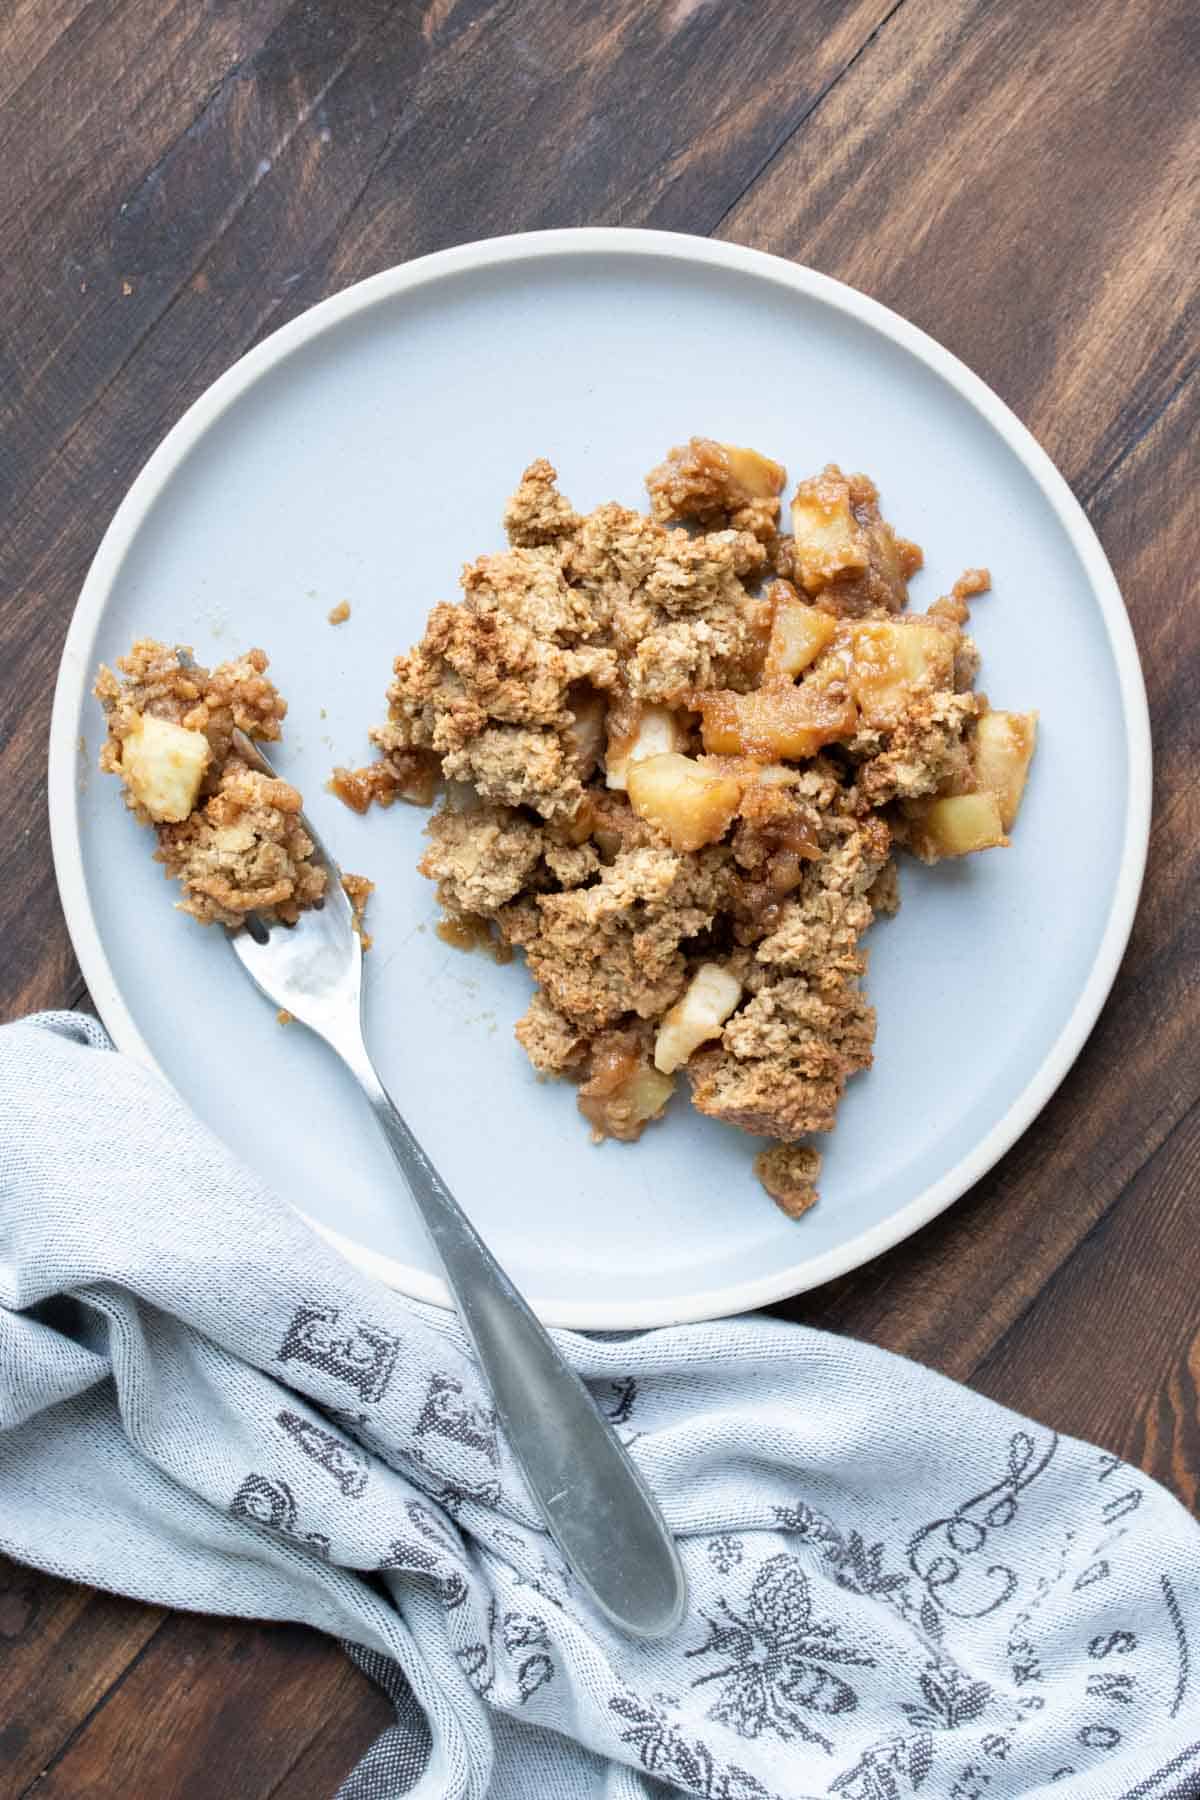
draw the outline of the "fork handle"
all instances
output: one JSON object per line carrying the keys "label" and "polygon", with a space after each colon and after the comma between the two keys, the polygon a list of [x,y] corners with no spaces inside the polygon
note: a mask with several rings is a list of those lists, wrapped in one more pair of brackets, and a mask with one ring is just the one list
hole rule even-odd
{"label": "fork handle", "polygon": [[366,1052],[329,1039],[362,1086],[439,1256],[493,1399],[507,1441],[555,1541],[578,1581],[609,1620],[622,1631],[647,1638],[665,1636],[681,1622],[687,1602],[686,1582],[675,1544],[657,1505],[611,1425],[473,1227],[390,1098]]}

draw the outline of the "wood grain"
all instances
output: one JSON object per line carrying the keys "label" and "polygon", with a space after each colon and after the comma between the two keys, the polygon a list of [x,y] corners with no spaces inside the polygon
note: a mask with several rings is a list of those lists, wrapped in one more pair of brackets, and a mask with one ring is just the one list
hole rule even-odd
{"label": "wood grain", "polygon": [[84,1589],[0,1559],[0,1795],[18,1795],[43,1770],[64,1742],[80,1730],[133,1659],[151,1639],[165,1615],[158,1609]]}
{"label": "wood grain", "polygon": [[[965,357],[1038,433],[1087,505],[1121,580],[1146,668],[1156,746],[1155,822],[1143,904],[1114,994],[1082,1057],[1035,1126],[973,1192],[905,1247],[782,1311],[918,1356],[1063,1429],[1099,1439],[1195,1502],[1200,1489],[1200,1302],[1193,1291],[1191,1205],[1200,1157],[1196,882],[1200,863],[1194,575],[1200,556],[1195,488],[1200,28],[1191,0],[1129,8],[1118,0],[926,0],[612,0],[202,0],[8,0],[0,25],[0,830],[0,997],[5,1015],[85,1000],[54,896],[45,823],[44,756],[53,673],[75,595],[109,516],[147,454],[194,397],[262,334],[353,279],[455,240],[558,224],[620,223],[717,233],[809,262],[889,302]],[[174,1616],[0,1564],[0,1800],[20,1794],[310,1800],[328,1795],[389,1717],[387,1706],[332,1645],[303,1630]]]}
{"label": "wood grain", "polygon": [[210,1796],[237,1796],[237,1800],[268,1800],[312,1746],[327,1718],[351,1717],[356,1731],[342,1746],[357,1758],[390,1719],[390,1707],[346,1657],[311,1631],[296,1626],[230,1622],[215,1631],[208,1620],[178,1613],[169,1619],[77,1735],[35,1783],[36,1800],[110,1800],[114,1794],[169,1794],[173,1800],[206,1800]]}
{"label": "wood grain", "polygon": [[[1200,1105],[1192,1105],[1121,1197],[1099,1220],[1013,1328],[973,1371],[973,1384],[994,1398],[1015,1405],[1014,1395],[1062,1431],[1100,1443],[1169,1486],[1194,1511],[1200,1494],[1200,1341],[1194,1268],[1195,1196],[1200,1175]],[[1151,1297],[1129,1273],[1150,1265],[1157,1271]],[[1123,1372],[1132,1364],[1138,1370],[1136,1392]],[[1037,1370],[1035,1400],[1027,1400],[1033,1370]]]}
{"label": "wood grain", "polygon": [[1038,436],[1081,495],[1087,495],[1197,364],[1200,108],[1164,103],[1164,70],[1172,91],[1195,93],[1200,83],[1200,37],[1191,0],[1130,9],[1119,0],[1010,1],[1004,6],[959,2],[898,8],[809,122],[720,225],[720,235],[761,244],[860,286],[936,336],[994,386]]}
{"label": "wood grain", "polygon": [[3,59],[0,63],[0,106],[4,106],[46,56],[51,53],[68,27],[87,4],[87,0],[11,0],[4,23]]}

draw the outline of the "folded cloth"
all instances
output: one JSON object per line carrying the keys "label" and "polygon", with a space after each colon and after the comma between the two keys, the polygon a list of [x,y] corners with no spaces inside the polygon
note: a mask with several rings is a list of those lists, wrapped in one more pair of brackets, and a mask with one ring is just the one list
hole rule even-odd
{"label": "folded cloth", "polygon": [[357,1273],[241,1167],[158,1079],[112,1051],[98,1025],[58,1014],[0,1029],[0,1550],[51,1572],[172,1607],[306,1623],[340,1638],[395,1702],[396,1718],[341,1790],[342,1800],[644,1800],[677,1792],[721,1800],[993,1800],[1038,1794],[1156,1800],[1200,1793],[1200,1579],[1200,1530],[1174,1498],[1116,1457],[1058,1435],[900,1358],[812,1330],[759,1317],[606,1338],[560,1333],[557,1339],[614,1421],[679,1536],[692,1594],[688,1617],[671,1639],[647,1644],[616,1634],[577,1592],[514,1467],[455,1316],[408,1301]]}

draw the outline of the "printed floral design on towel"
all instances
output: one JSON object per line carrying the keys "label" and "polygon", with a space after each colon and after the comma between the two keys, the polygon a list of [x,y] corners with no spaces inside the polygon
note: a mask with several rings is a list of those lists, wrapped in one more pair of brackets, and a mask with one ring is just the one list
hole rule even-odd
{"label": "printed floral design on towel", "polygon": [[454,1377],[436,1373],[430,1378],[425,1400],[415,1428],[417,1436],[434,1433],[484,1456],[491,1466],[498,1466],[497,1428],[495,1412],[481,1401],[464,1399],[464,1385]]}
{"label": "printed floral design on towel", "polygon": [[939,1656],[929,1662],[920,1677],[920,1687],[923,1697],[923,1703],[901,1702],[902,1710],[914,1726],[943,1730],[950,1730],[977,1720],[986,1708],[992,1691],[987,1683],[971,1677],[949,1658]]}
{"label": "printed floral design on towel", "polygon": [[726,1657],[725,1664],[694,1679],[693,1688],[717,1681],[723,1684],[708,1716],[750,1739],[770,1732],[786,1741],[797,1736],[832,1753],[832,1741],[810,1725],[805,1714],[828,1718],[856,1709],[858,1693],[824,1664],[874,1667],[874,1657],[840,1639],[836,1624],[813,1617],[809,1581],[797,1559],[786,1552],[770,1557],[756,1573],[741,1617],[721,1598],[718,1619],[703,1615],[710,1631],[704,1643],[686,1655]]}
{"label": "printed floral design on towel", "polygon": [[574,1579],[565,1563],[550,1560],[542,1551],[546,1535],[540,1528],[529,1538],[524,1538],[504,1528],[493,1526],[491,1533],[492,1544],[508,1564],[515,1585],[527,1587],[560,1610],[564,1609]]}
{"label": "printed floral design on towel", "polygon": [[1044,1672],[1033,1631],[1036,1603],[1015,1615],[1010,1627],[1005,1647],[1012,1683],[1018,1688],[1044,1681]]}
{"label": "printed floral design on towel", "polygon": [[231,1517],[266,1527],[328,1558],[331,1542],[326,1535],[318,1532],[309,1533],[298,1530],[296,1501],[293,1492],[285,1481],[253,1473],[245,1478],[234,1495],[228,1510]]}
{"label": "printed floral design on towel", "polygon": [[[1018,1578],[1014,1570],[997,1561],[988,1541],[993,1533],[1011,1524],[1018,1515],[1021,1494],[1048,1468],[1059,1445],[1055,1435],[1040,1453],[1029,1433],[1017,1431],[1010,1441],[1006,1471],[997,1483],[960,1504],[952,1514],[936,1519],[914,1535],[908,1545],[908,1564],[933,1603],[945,1613],[960,1620],[982,1618],[1004,1605],[1017,1590]],[[970,1560],[987,1551],[984,1563],[975,1565]],[[977,1588],[971,1580],[974,1574],[981,1579]]]}
{"label": "printed floral design on towel", "polygon": [[515,1585],[528,1587],[541,1598],[548,1601],[560,1610],[564,1610],[572,1581],[571,1572],[565,1564],[552,1562],[544,1556],[533,1571],[515,1570]]}
{"label": "printed floral design on towel", "polygon": [[792,1506],[773,1505],[772,1510],[779,1530],[794,1534],[802,1540],[822,1547],[831,1560],[839,1560],[844,1551],[843,1536],[826,1516],[802,1501]]}
{"label": "printed floral design on towel", "polygon": [[928,1733],[894,1735],[868,1748],[853,1767],[831,1781],[830,1791],[848,1800],[904,1800],[905,1796],[918,1792],[929,1775],[933,1760],[933,1740]]}
{"label": "printed floral design on towel", "polygon": [[709,1539],[707,1546],[708,1561],[719,1574],[726,1575],[742,1562],[744,1551],[743,1541],[737,1536],[721,1532]]}
{"label": "printed floral design on towel", "polygon": [[1134,1487],[1108,1500],[1103,1509],[1104,1523],[1111,1525],[1135,1511],[1142,1504],[1143,1490]]}
{"label": "printed floral design on towel", "polygon": [[360,1497],[368,1484],[369,1461],[360,1449],[324,1430],[314,1422],[286,1409],[278,1413],[276,1421],[296,1443],[303,1453],[331,1476],[346,1498]]}
{"label": "printed floral design on towel", "polygon": [[[1010,1625],[1004,1650],[1014,1688],[1028,1690],[1045,1688],[1048,1665],[1061,1657],[1060,1649],[1041,1650],[1037,1629],[1044,1611],[1054,1627],[1048,1605],[1064,1587],[1074,1596],[1099,1588],[1105,1592],[1110,1610],[1115,1604],[1120,1542],[1129,1533],[1128,1517],[1138,1510],[1145,1490],[1131,1484],[1137,1474],[1117,1457],[1104,1452],[1096,1458],[1097,1536],[1082,1539],[1076,1528],[1062,1532],[1054,1567],[1036,1578],[1031,1594]],[[1142,1651],[1137,1632],[1124,1626],[1119,1610],[1108,1630],[1095,1631],[1096,1611],[1091,1612],[1072,1670],[1074,1742],[1096,1759],[1106,1757],[1123,1743],[1129,1710],[1144,1708],[1156,1679],[1140,1668]],[[1160,1577],[1166,1616],[1177,1647],[1177,1685],[1165,1707],[1168,1717],[1176,1717],[1189,1682],[1187,1637],[1169,1576]],[[1044,1711],[1047,1697],[1039,1691],[1025,1691],[1018,1702],[1017,1730],[1034,1711]],[[1046,1782],[1066,1779],[1075,1769],[1066,1765],[1047,1771]]]}
{"label": "printed floral design on towel", "polygon": [[252,1473],[246,1477],[235,1494],[229,1508],[231,1516],[263,1525],[290,1536],[296,1534],[297,1509],[294,1496],[289,1486],[281,1480],[274,1480]]}
{"label": "printed floral design on towel", "polygon": [[340,1306],[309,1301],[298,1308],[288,1328],[278,1354],[279,1361],[305,1363],[353,1388],[365,1401],[375,1402],[382,1398],[392,1377],[401,1340],[395,1335],[365,1320],[343,1320]]}
{"label": "printed floral design on towel", "polygon": [[[1040,1574],[1036,1580],[1032,1594],[1019,1612],[1012,1619],[1005,1642],[1005,1652],[1013,1685],[1019,1689],[1043,1684],[1045,1677],[1036,1634],[1039,1613],[1045,1604],[1056,1592],[1069,1573],[1077,1532],[1068,1529],[1060,1539],[1056,1562],[1052,1572]],[[1030,1709],[1036,1696],[1031,1694],[1027,1699]]]}
{"label": "printed floral design on towel", "polygon": [[495,1678],[495,1671],[492,1647],[498,1615],[497,1603],[493,1597],[488,1604],[484,1634],[479,1640],[469,1642],[455,1650],[456,1657],[466,1676],[482,1697],[489,1694]]}
{"label": "printed floral design on towel", "polygon": [[413,1458],[441,1484],[435,1497],[453,1513],[469,1500],[493,1508],[500,1500],[499,1455],[496,1414],[482,1399],[469,1397],[461,1380],[437,1371],[431,1375],[414,1429]]}
{"label": "printed floral design on towel", "polygon": [[837,1584],[844,1589],[864,1597],[886,1598],[904,1593],[911,1579],[901,1571],[887,1571],[884,1566],[885,1547],[880,1541],[868,1546],[857,1530],[852,1530],[846,1538],[839,1537],[839,1546],[836,1551],[831,1547],[827,1549]]}
{"label": "printed floral design on towel", "polygon": [[407,1500],[405,1504],[405,1510],[411,1522],[421,1535],[456,1561],[461,1559],[462,1542],[427,1505],[417,1500]]}
{"label": "printed floral design on towel", "polygon": [[646,1771],[707,1800],[778,1800],[757,1778],[733,1764],[720,1768],[707,1744],[686,1735],[671,1719],[668,1708],[672,1703],[657,1695],[647,1699],[627,1691],[610,1698],[609,1707],[628,1723],[620,1733],[621,1741],[633,1747]]}
{"label": "printed floral design on towel", "polygon": [[[820,1550],[838,1586],[865,1598],[881,1598],[911,1624],[917,1608],[910,1592],[913,1583],[911,1573],[885,1567],[886,1547],[881,1541],[868,1544],[856,1528],[844,1535],[828,1517],[801,1501],[790,1507],[775,1505],[772,1509],[780,1529],[789,1532]],[[926,1599],[921,1610],[921,1630],[941,1640],[941,1618]]]}
{"label": "printed floral design on towel", "polygon": [[632,1415],[638,1396],[638,1384],[635,1377],[630,1376],[616,1379],[608,1384],[612,1400],[604,1408],[611,1423],[615,1426],[627,1423]]}
{"label": "printed floral design on towel", "polygon": [[1190,1678],[1190,1661],[1189,1642],[1178,1600],[1172,1582],[1165,1573],[1160,1579],[1169,1620],[1176,1642],[1178,1658],[1178,1678],[1169,1711],[1171,1719],[1179,1716],[1188,1690]]}

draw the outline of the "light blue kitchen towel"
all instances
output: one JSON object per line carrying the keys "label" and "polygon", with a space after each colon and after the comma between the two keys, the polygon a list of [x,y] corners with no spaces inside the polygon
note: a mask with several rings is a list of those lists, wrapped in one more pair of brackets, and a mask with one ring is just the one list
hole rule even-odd
{"label": "light blue kitchen towel", "polygon": [[997,1800],[1043,1794],[1087,1800],[1171,1800],[1200,1789],[1200,1531],[1182,1506],[1137,1470],[894,1356],[806,1328],[757,1317],[603,1339],[562,1333],[559,1341],[608,1411],[678,1534],[692,1592],[688,1617],[671,1639],[647,1644],[618,1635],[581,1599],[528,1499],[453,1316],[408,1301],[356,1272],[233,1159],[160,1080],[112,1051],[98,1025],[60,1014],[0,1028],[0,1550],[60,1575],[176,1608],[305,1623],[340,1638],[395,1702],[396,1719],[342,1789],[342,1800],[642,1800],[681,1793],[711,1800]]}

